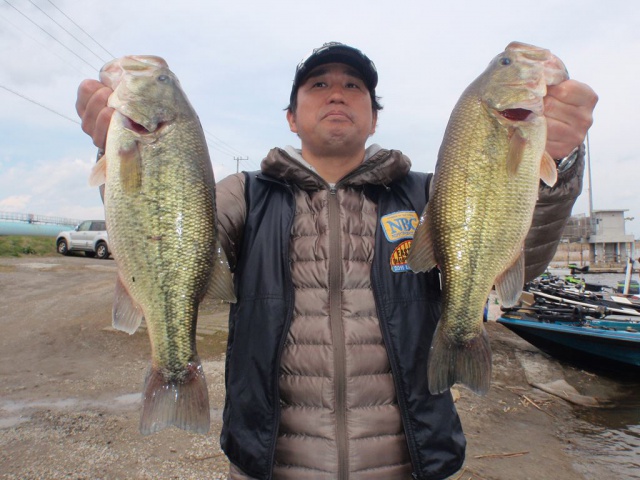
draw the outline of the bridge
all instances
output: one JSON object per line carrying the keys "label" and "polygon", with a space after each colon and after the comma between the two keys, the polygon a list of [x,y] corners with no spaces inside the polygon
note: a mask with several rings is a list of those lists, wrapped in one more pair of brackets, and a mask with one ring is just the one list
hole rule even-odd
{"label": "bridge", "polygon": [[18,235],[41,236],[57,236],[59,232],[74,229],[82,220],[61,217],[47,216],[28,213],[0,212],[0,235]]}

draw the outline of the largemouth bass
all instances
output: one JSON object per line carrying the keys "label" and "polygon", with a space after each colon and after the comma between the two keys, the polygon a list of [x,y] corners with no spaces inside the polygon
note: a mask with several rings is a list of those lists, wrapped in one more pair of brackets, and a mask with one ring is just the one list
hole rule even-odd
{"label": "largemouth bass", "polygon": [[513,306],[518,301],[524,283],[524,262],[523,243],[531,224],[540,178],[548,185],[555,184],[557,176],[555,163],[545,151],[546,133],[543,99],[548,85],[557,84],[569,78],[562,62],[547,50],[513,41],[463,93],[453,110],[440,148],[429,200],[416,231],[408,259],[409,266],[415,271],[426,271],[438,265],[441,271],[443,290],[442,315],[435,332],[428,359],[428,381],[431,394],[441,393],[458,381],[481,395],[488,391],[491,377],[491,352],[488,337],[484,329],[482,315],[487,298],[494,284],[503,306]]}
{"label": "largemouth bass", "polygon": [[199,303],[208,291],[212,298],[235,302],[231,276],[226,258],[218,240],[215,200],[215,182],[204,135],[197,116],[174,75],[162,58],[149,56],[128,56],[110,62],[101,69],[100,80],[114,90],[107,104],[115,109],[109,128],[105,154],[94,167],[90,180],[91,185],[104,185],[105,214],[111,249],[118,269],[113,311],[113,326],[132,334],[145,319],[152,348],[152,362],[145,380],[140,428],[142,434],[153,433],[171,425],[194,432],[207,433],[210,424],[208,392],[202,367],[197,354],[195,336]]}

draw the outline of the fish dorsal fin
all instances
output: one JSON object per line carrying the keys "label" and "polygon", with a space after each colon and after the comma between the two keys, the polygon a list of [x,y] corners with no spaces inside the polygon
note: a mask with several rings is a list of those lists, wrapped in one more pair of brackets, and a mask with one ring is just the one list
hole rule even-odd
{"label": "fish dorsal fin", "polygon": [[495,282],[496,292],[501,302],[503,307],[511,307],[516,305],[521,295],[524,283],[524,273],[525,267],[524,250],[521,249],[520,254],[514,263],[496,278]]}
{"label": "fish dorsal fin", "polygon": [[234,290],[233,280],[226,255],[222,248],[219,240],[216,240],[214,259],[214,263],[206,296],[212,299],[233,303],[237,301]]}
{"label": "fish dorsal fin", "polygon": [[420,218],[419,226],[416,229],[408,256],[407,263],[413,272],[425,272],[430,270],[435,267],[437,263],[435,259],[432,236],[429,230],[427,219],[427,214],[428,204],[426,205]]}
{"label": "fish dorsal fin", "polygon": [[507,172],[510,178],[514,177],[517,173],[520,165],[523,159],[525,147],[526,147],[527,141],[521,134],[518,128],[512,130],[512,134],[509,141],[509,148],[506,161]]}
{"label": "fish dorsal fin", "polygon": [[90,174],[89,179],[89,185],[93,187],[97,187],[106,184],[106,178],[107,162],[106,155],[103,155],[96,163],[93,167]]}
{"label": "fish dorsal fin", "polygon": [[119,277],[116,280],[116,284],[112,314],[112,324],[114,328],[131,334],[135,333],[141,324],[144,318],[143,312],[141,308],[131,297]]}
{"label": "fish dorsal fin", "polygon": [[557,180],[557,169],[556,164],[552,157],[545,151],[541,160],[540,175],[541,179],[544,183],[550,187],[554,186]]}

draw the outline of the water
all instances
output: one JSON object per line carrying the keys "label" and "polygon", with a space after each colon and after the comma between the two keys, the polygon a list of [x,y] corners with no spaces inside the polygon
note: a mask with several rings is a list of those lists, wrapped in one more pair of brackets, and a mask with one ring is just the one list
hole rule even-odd
{"label": "water", "polygon": [[[609,386],[614,392],[613,404],[610,408],[596,409],[575,409],[574,412],[579,421],[578,426],[574,431],[564,433],[571,444],[571,448],[582,458],[589,459],[584,463],[576,463],[575,468],[587,479],[592,480],[605,478],[620,479],[640,479],[640,384],[637,380],[613,382]],[[602,385],[607,385],[606,380]]]}
{"label": "water", "polygon": [[[607,408],[575,408],[574,413],[578,421],[578,427],[572,431],[564,432],[572,450],[581,458],[588,458],[586,462],[575,463],[575,468],[588,480],[607,478],[616,479],[640,479],[640,375],[631,373],[614,378],[600,375],[586,376],[578,370],[567,368],[567,380],[578,389],[581,393],[610,400],[612,404]],[[615,287],[618,281],[624,280],[624,273],[618,274],[579,274],[586,282]],[[570,272],[563,270],[551,271],[561,277]],[[639,280],[638,274],[633,274],[632,279]]]}

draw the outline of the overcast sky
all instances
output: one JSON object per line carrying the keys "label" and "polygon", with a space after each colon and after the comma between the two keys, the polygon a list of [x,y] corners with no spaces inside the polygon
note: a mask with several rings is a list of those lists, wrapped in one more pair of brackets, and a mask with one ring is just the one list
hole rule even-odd
{"label": "overcast sky", "polygon": [[[625,0],[579,0],[520,2],[491,0],[427,1],[327,0],[321,3],[302,0],[256,1],[184,0],[178,3],[141,0],[0,0],[0,211],[82,218],[104,218],[99,194],[86,183],[97,151],[76,122],[75,103],[77,86],[83,78],[96,78],[101,65],[111,58],[131,54],[154,54],[164,57],[177,76],[204,124],[217,180],[237,170],[236,157],[249,157],[239,168],[254,170],[271,147],[300,144],[288,128],[283,109],[287,104],[295,66],[309,51],[327,41],[341,41],[362,49],[376,64],[381,78],[377,89],[384,106],[379,118],[378,130],[370,142],[401,150],[411,158],[415,170],[432,171],[449,113],[463,90],[510,41],[516,40],[548,48],[565,62],[572,77],[591,85],[600,97],[590,135],[593,209],[628,209],[627,233],[640,237],[640,207],[637,194],[640,177],[640,155],[637,148],[640,64],[640,2]],[[585,188],[573,214],[588,213],[589,184],[585,177]],[[21,98],[25,96],[52,111]]]}

